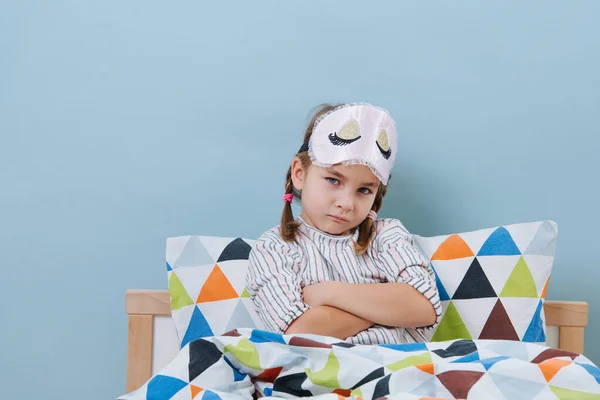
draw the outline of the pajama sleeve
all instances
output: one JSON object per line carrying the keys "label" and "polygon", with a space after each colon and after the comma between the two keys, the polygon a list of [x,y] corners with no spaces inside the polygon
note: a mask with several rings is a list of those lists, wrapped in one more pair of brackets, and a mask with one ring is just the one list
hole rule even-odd
{"label": "pajama sleeve", "polygon": [[303,300],[301,281],[298,266],[298,256],[294,254],[290,247],[269,238],[259,238],[250,252],[246,286],[255,309],[266,330],[277,333],[283,334],[294,320],[310,308]]}
{"label": "pajama sleeve", "polygon": [[374,241],[375,256],[379,261],[379,265],[384,271],[390,282],[401,282],[410,285],[428,299],[434,308],[436,315],[436,321],[431,325],[420,329],[431,329],[439,323],[442,311],[439,295],[436,284],[435,275],[428,260],[416,247],[412,236],[398,219],[383,219],[377,221],[377,234]]}

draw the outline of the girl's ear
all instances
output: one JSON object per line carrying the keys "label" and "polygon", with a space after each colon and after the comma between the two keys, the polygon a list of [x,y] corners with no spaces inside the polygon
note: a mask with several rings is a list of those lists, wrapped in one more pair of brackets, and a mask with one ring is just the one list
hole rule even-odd
{"label": "girl's ear", "polygon": [[295,157],[291,165],[291,177],[294,188],[301,191],[302,190],[306,175],[306,171],[303,169],[301,160],[297,157]]}

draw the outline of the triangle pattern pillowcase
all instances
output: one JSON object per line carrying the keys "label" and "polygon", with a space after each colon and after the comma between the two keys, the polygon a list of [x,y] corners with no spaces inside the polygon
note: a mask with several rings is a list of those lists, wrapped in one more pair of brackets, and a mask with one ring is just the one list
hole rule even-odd
{"label": "triangle pattern pillowcase", "polygon": [[209,236],[180,236],[166,239],[166,265],[170,298],[171,313],[181,348],[191,341],[199,338],[223,334],[229,331],[240,328],[251,328],[264,329],[253,307],[245,287],[249,253],[255,241],[250,239]]}
{"label": "triangle pattern pillowcase", "polygon": [[414,235],[415,241],[425,256],[429,259],[436,276],[436,282],[443,308],[441,322],[432,330],[424,333],[432,341],[441,341],[457,339],[499,339],[546,344],[546,326],[543,306],[553,265],[558,232],[557,224],[553,221],[522,223],[431,237]]}

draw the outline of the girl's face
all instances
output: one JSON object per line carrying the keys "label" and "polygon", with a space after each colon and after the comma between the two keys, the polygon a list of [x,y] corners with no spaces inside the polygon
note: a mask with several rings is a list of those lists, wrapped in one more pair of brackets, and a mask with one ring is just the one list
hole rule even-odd
{"label": "girl's face", "polygon": [[373,204],[380,182],[368,167],[359,164],[347,166],[341,165],[335,165],[329,168],[323,168],[312,165],[304,170],[299,159],[295,159],[292,165],[292,180],[295,187],[302,191],[302,218],[310,225],[320,230],[333,235],[340,235],[359,225],[367,216]]}

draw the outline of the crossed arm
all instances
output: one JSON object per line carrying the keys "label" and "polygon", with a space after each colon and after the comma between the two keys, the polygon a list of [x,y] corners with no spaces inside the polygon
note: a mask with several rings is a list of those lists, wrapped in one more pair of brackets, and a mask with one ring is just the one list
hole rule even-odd
{"label": "crossed arm", "polygon": [[360,332],[376,324],[395,327],[419,327],[432,325],[436,320],[436,312],[432,304],[424,295],[408,284],[399,282],[364,284],[358,284],[329,281],[305,287],[303,291],[304,302],[312,307],[291,323],[286,334],[299,333],[310,333],[336,337],[343,340]]}

